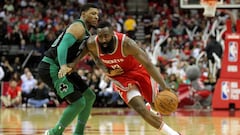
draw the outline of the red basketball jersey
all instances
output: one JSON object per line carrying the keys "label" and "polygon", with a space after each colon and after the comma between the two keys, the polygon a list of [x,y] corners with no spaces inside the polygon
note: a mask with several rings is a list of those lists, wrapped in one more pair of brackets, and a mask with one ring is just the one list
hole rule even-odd
{"label": "red basketball jersey", "polygon": [[99,48],[98,49],[98,54],[101,59],[108,68],[112,69],[121,68],[126,72],[138,69],[140,65],[138,61],[132,56],[127,56],[127,57],[123,55],[123,48],[122,48],[124,37],[125,39],[125,34],[115,32],[116,42],[116,47],[113,53],[109,54],[103,54]]}
{"label": "red basketball jersey", "polygon": [[111,77],[115,83],[114,82],[115,86],[114,86],[120,93],[120,94],[126,103],[128,102],[126,95],[127,89],[124,88],[129,86],[127,85],[129,84],[133,84],[137,85],[141,94],[148,102],[152,102],[155,95],[158,90],[158,85],[153,80],[142,65],[132,56],[131,55],[127,56],[126,57],[123,53],[123,44],[125,36],[125,34],[115,32],[114,35],[117,40],[116,41],[116,46],[114,51],[110,54],[103,54],[101,51],[97,42],[98,37],[96,35],[95,41],[97,44],[98,51],[98,55],[105,65],[107,67],[110,69],[114,69],[119,68],[123,69],[124,73],[120,75],[112,77]]}

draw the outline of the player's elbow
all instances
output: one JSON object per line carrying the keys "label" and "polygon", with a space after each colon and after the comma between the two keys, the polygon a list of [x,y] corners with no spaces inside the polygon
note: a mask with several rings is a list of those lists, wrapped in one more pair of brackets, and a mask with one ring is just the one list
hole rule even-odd
{"label": "player's elbow", "polygon": [[149,69],[154,67],[154,66],[151,61],[150,59],[149,61],[147,61],[141,64],[147,69]]}

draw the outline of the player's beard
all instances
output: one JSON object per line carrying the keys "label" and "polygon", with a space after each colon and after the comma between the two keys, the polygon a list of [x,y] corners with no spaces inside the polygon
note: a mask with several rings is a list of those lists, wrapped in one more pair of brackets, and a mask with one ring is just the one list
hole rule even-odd
{"label": "player's beard", "polygon": [[115,48],[113,47],[115,47],[114,44],[114,37],[112,37],[112,39],[108,42],[103,43],[99,43],[102,53],[106,54],[111,53],[113,52]]}

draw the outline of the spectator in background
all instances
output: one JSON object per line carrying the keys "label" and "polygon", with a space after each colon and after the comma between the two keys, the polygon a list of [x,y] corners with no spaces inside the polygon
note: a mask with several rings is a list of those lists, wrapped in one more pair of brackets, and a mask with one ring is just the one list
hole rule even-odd
{"label": "spectator in background", "polygon": [[[153,28],[151,35],[151,45],[154,46],[155,46],[158,41],[163,39],[167,37],[169,32],[168,31],[167,27],[165,26],[160,26],[162,27],[159,26],[155,26],[157,27]],[[154,27],[154,23],[153,21],[153,26],[151,27]],[[172,38],[169,38],[168,41],[169,43],[169,40]]]}
{"label": "spectator in background", "polygon": [[6,82],[10,80],[12,75],[14,71],[13,67],[10,65],[9,61],[5,58],[3,58],[3,60],[1,64],[1,66],[3,69],[5,74],[2,80],[2,81],[6,81]]}
{"label": "spectator in background", "polygon": [[11,79],[15,80],[16,81],[18,86],[21,87],[22,82],[20,77],[20,73],[18,72],[14,72],[11,77]]}
{"label": "spectator in background", "polygon": [[181,83],[180,78],[178,78],[176,74],[170,74],[167,79],[166,82],[171,89],[177,91],[178,88],[180,83]]}
{"label": "spectator in background", "polygon": [[[33,55],[37,57],[35,58],[42,58],[44,54],[45,50],[44,46],[42,46],[44,45],[39,42],[36,42],[34,50]],[[38,63],[39,63],[39,61],[35,62]]]}
{"label": "spectator in background", "polygon": [[26,44],[26,40],[25,39],[21,39],[20,44],[20,49],[21,51],[25,51],[27,48]]}
{"label": "spectator in background", "polygon": [[21,73],[22,71],[21,64],[22,66],[20,59],[20,57],[15,57],[14,62],[12,65],[12,66],[14,70],[14,72],[16,72]]}
{"label": "spectator in background", "polygon": [[37,57],[34,57],[37,59],[35,64],[38,64],[42,58],[43,55],[45,51],[45,38],[46,38],[44,33],[42,29],[40,27],[36,27],[30,37],[30,41],[34,44],[34,51],[33,55]]}
{"label": "spectator in background", "polygon": [[6,39],[7,41],[6,37],[7,33],[7,23],[1,16],[0,18],[0,43],[2,44],[6,44]]}
{"label": "spectator in background", "polygon": [[1,100],[3,103],[5,107],[16,107],[20,105],[21,105],[21,89],[18,85],[17,87],[17,81],[15,80],[10,80],[9,85],[9,87],[7,89],[6,95],[1,96]]}
{"label": "spectator in background", "polygon": [[136,29],[137,24],[135,19],[132,17],[134,16],[128,15],[127,19],[124,21],[124,31],[126,32],[127,36],[128,36],[133,39],[136,39],[135,35]]}
{"label": "spectator in background", "polygon": [[26,73],[26,79],[23,79],[22,82],[21,86],[22,90],[22,100],[23,106],[27,105],[27,103],[30,96],[31,98],[31,93],[34,88],[36,87],[37,81],[33,76],[31,72],[30,71]]}
{"label": "spectator in background", "polygon": [[23,40],[23,35],[21,31],[19,29],[18,25],[13,25],[15,26],[11,26],[13,27],[13,31],[11,33],[9,40],[11,43],[11,44],[15,45],[19,45],[20,46],[22,38]]}
{"label": "spectator in background", "polygon": [[78,72],[79,77],[80,75],[82,79],[88,84],[88,80],[89,81],[87,77],[88,71],[84,69],[78,69],[77,74]]}
{"label": "spectator in background", "polygon": [[21,19],[18,23],[17,21],[19,28],[19,29],[21,32],[24,39],[29,36],[31,35],[27,35],[30,33],[28,33],[30,29],[30,26],[28,25],[30,25],[28,21],[25,19]]}
{"label": "spectator in background", "polygon": [[112,19],[113,27],[114,25],[114,30],[118,32],[122,32],[123,31],[122,28],[122,24],[116,20],[114,19]]}
{"label": "spectator in background", "polygon": [[200,107],[205,107],[207,108],[211,106],[212,96],[212,87],[210,86],[205,85],[202,81],[200,77],[201,77],[201,72],[200,68],[196,65],[191,65],[186,68],[186,76],[191,82],[191,90],[193,98],[195,101],[194,105],[191,107],[202,108]]}
{"label": "spectator in background", "polygon": [[164,46],[163,45],[163,50],[161,55],[167,59],[173,59],[177,57],[178,55],[179,57],[179,52],[177,48],[176,47],[176,39],[174,38],[169,37],[166,42],[168,43]]}
{"label": "spectator in background", "polygon": [[207,45],[205,49],[207,56],[208,60],[212,60],[210,61],[214,63],[215,61],[213,55],[214,52],[220,59],[222,56],[223,50],[221,45],[220,43],[216,41],[215,37],[211,36],[210,36],[208,40]]}
{"label": "spectator in background", "polygon": [[47,26],[47,30],[44,30],[44,34],[46,35],[45,38],[45,49],[48,49],[50,47],[51,43],[55,42],[54,41],[57,37],[55,32],[56,32],[54,28],[55,27],[49,24]]}
{"label": "spectator in background", "polygon": [[101,100],[101,105],[108,106],[114,106],[120,98],[119,94],[118,93],[118,92],[113,89],[113,85],[111,80],[108,76],[104,75],[103,74],[100,80],[99,87],[101,89],[98,94],[98,95]]}
{"label": "spectator in background", "polygon": [[144,29],[145,39],[149,42],[151,42],[152,26],[152,23],[153,19],[150,13],[145,13],[142,19],[143,25],[144,25]]}
{"label": "spectator in background", "polygon": [[7,0],[4,2],[6,2],[3,7],[3,9],[4,9],[8,12],[14,12],[14,6],[12,2]]}
{"label": "spectator in background", "polygon": [[31,98],[29,98],[27,102],[28,104],[28,106],[32,106],[37,108],[42,107],[46,108],[48,103],[49,103],[49,89],[46,85],[45,83],[40,80],[39,80],[36,87],[32,90],[31,94]]}
{"label": "spectator in background", "polygon": [[94,92],[96,95],[96,100],[94,105],[99,103],[101,99],[98,95],[100,91],[99,85],[100,79],[96,74],[92,73],[90,74],[88,74],[90,78],[89,79],[90,81],[88,85]]}
{"label": "spectator in background", "polygon": [[29,68],[27,67],[26,66],[23,70],[23,73],[20,77],[22,81],[25,81],[27,78],[27,73],[30,72],[31,72]]}
{"label": "spectator in background", "polygon": [[33,32],[30,36],[30,41],[34,44],[36,44],[36,42],[44,43],[42,42],[45,40],[45,36],[43,32],[40,27],[36,27]]}
{"label": "spectator in background", "polygon": [[111,85],[111,81],[106,75],[102,75],[101,80],[100,78],[99,86],[100,90],[98,94],[98,96],[101,100],[100,99],[101,104],[100,105],[106,106],[111,97],[111,92],[112,94],[113,89]]}
{"label": "spectator in background", "polygon": [[209,71],[209,79],[210,83],[215,83],[217,78],[219,77],[220,66],[222,66],[218,63],[221,61],[216,61],[218,60],[214,57],[214,53],[216,57],[217,56],[219,60],[222,58],[223,51],[222,47],[220,43],[216,41],[215,37],[211,36],[210,36],[207,42],[207,45],[205,49],[207,55]]}
{"label": "spectator in background", "polygon": [[0,66],[0,81],[3,79],[5,74],[3,69],[1,65]]}

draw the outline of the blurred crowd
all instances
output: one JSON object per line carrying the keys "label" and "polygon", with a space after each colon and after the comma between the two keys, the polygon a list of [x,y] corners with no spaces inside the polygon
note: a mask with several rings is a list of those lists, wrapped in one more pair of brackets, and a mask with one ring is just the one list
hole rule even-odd
{"label": "blurred crowd", "polygon": [[[194,92],[200,90],[207,90],[213,93],[215,83],[222,65],[212,55],[214,52],[220,60],[224,47],[224,34],[220,34],[227,18],[233,21],[239,19],[239,13],[227,10],[217,10],[216,17],[208,18],[202,15],[203,10],[198,10],[194,9],[188,10],[181,9],[179,5],[179,0],[165,0],[161,1],[155,0],[148,0],[148,10],[139,12],[128,12],[129,5],[127,7],[128,0],[49,0],[0,0],[0,46],[17,46],[18,51],[13,55],[9,55],[1,50],[0,81],[7,83],[5,93],[0,97],[5,106],[32,106],[36,107],[59,106],[63,103],[58,102],[54,94],[38,77],[35,73],[37,65],[46,49],[48,49],[56,38],[64,29],[68,24],[79,17],[81,7],[84,3],[89,2],[98,4],[101,9],[101,20],[107,20],[112,23],[116,31],[125,33],[130,37],[136,40],[139,45],[148,53],[152,61],[159,69],[170,87],[177,92],[183,84],[191,87],[186,87]],[[91,57],[85,57],[78,65],[77,69],[79,74],[95,92],[97,94],[96,107],[107,106],[125,106],[118,94],[113,90],[110,79],[104,75],[102,71],[96,67]],[[141,27],[143,29],[143,39],[139,40],[138,35]],[[206,106],[211,106],[211,102],[208,97]],[[31,58],[27,59],[27,55],[31,52]],[[210,66],[209,61],[214,64],[217,66]],[[195,68],[189,68],[189,66],[195,66]],[[202,100],[201,96],[198,101]]]}

